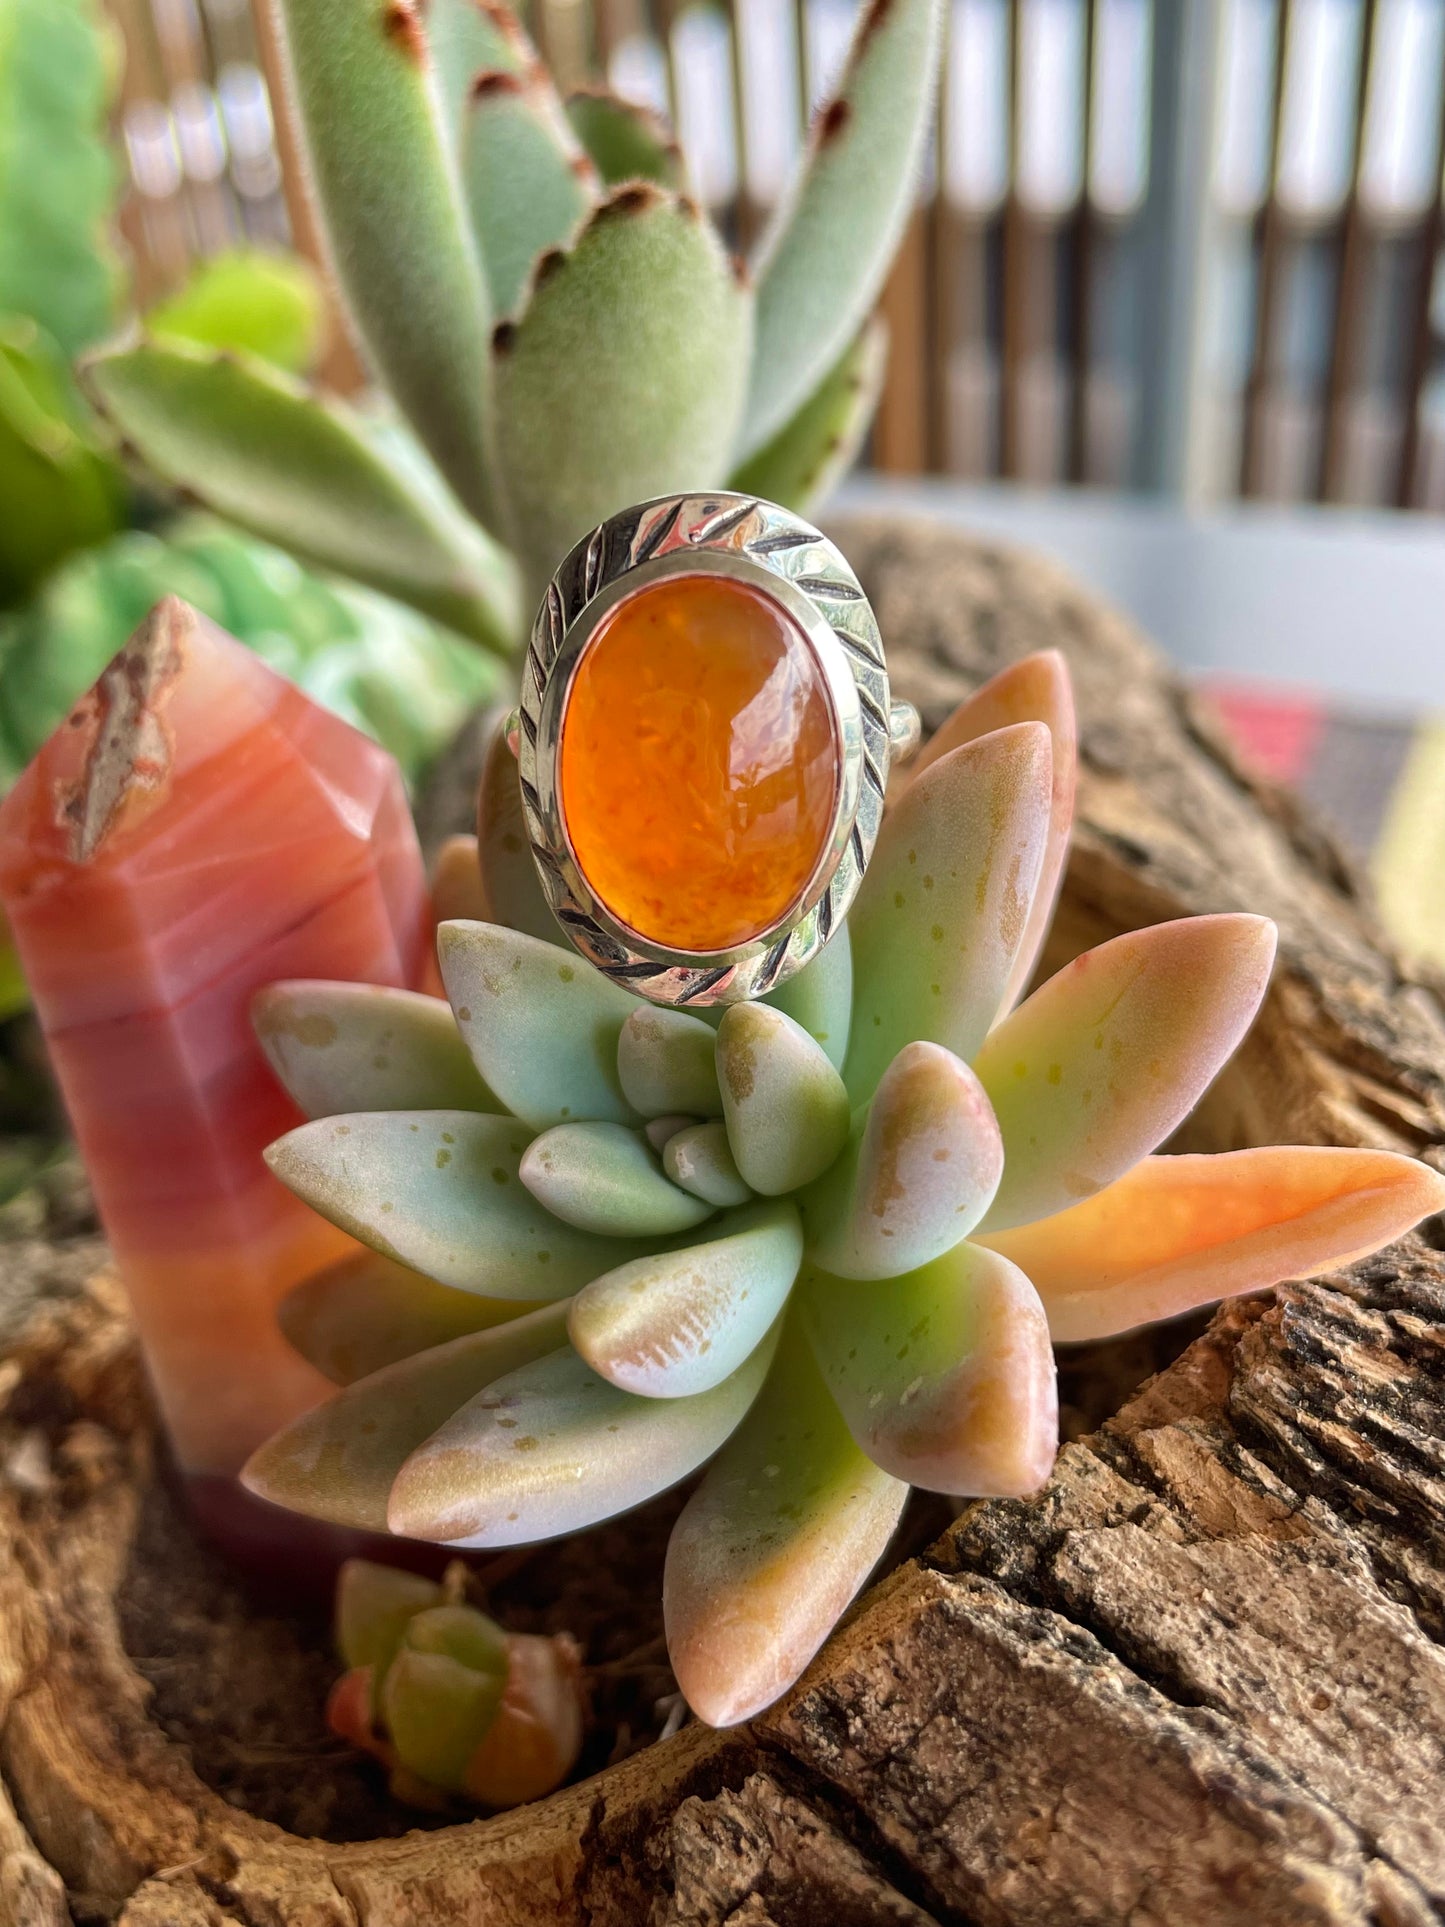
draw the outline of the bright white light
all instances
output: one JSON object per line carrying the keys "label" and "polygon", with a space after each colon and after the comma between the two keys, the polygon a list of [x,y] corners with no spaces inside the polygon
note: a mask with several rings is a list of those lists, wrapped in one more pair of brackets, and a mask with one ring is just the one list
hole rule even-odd
{"label": "bright white light", "polygon": [[673,29],[674,72],[676,76],[678,131],[688,158],[690,171],[704,205],[715,207],[731,202],[737,192],[738,174],[733,115],[733,82],[729,25],[723,15],[711,6],[694,6],[681,15]]}
{"label": "bright white light", "polygon": [[1077,202],[1082,188],[1084,75],[1084,0],[1019,0],[1019,122],[1017,186],[1022,203],[1047,217],[1064,214]]}
{"label": "bright white light", "polygon": [[1359,188],[1362,203],[1378,221],[1410,221],[1424,213],[1433,199],[1435,158],[1442,105],[1441,94],[1442,60],[1445,56],[1445,0],[1378,0],[1366,106]]}
{"label": "bright white light", "polygon": [[735,17],[741,58],[748,194],[761,206],[771,206],[779,200],[796,166],[800,145],[797,45],[791,10],[774,0],[738,0]]}
{"label": "bright white light", "polygon": [[1152,0],[1098,0],[1095,30],[1092,115],[1093,133],[1089,184],[1091,201],[1101,213],[1120,220],[1134,214],[1143,202],[1147,186],[1152,36]]}
{"label": "bright white light", "polygon": [[1323,220],[1338,211],[1349,191],[1354,157],[1354,128],[1363,18],[1362,0],[1293,0],[1286,45],[1276,194],[1283,210],[1300,219]]}
{"label": "bright white light", "polygon": [[649,108],[666,118],[670,110],[665,54],[659,43],[649,35],[635,34],[621,40],[613,50],[608,66],[608,80],[611,90],[623,98]]}
{"label": "bright white light", "polygon": [[944,174],[946,196],[953,205],[983,218],[1001,206],[1007,192],[1009,161],[1009,45],[1008,0],[953,0],[945,81]]}
{"label": "bright white light", "polygon": [[[852,0],[806,0],[805,22],[811,110],[815,111],[833,92],[841,76],[858,11]],[[780,12],[784,10],[776,0]]]}

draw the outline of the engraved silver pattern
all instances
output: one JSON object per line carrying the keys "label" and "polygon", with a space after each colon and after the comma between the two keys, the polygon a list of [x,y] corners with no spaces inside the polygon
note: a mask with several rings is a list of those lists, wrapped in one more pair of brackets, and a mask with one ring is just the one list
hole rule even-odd
{"label": "engraved silver pattern", "polygon": [[[612,517],[572,548],[552,579],[535,620],[523,669],[516,741],[524,814],[542,886],[554,913],[577,950],[605,975],[656,1004],[684,1007],[726,1004],[764,996],[809,963],[842,921],[857,891],[881,825],[892,745],[889,679],[877,619],[843,555],[818,530],[784,509],[750,496],[716,492],[655,499]],[[666,949],[619,922],[591,889],[568,843],[559,796],[558,751],[567,690],[583,651],[607,613],[648,582],[683,574],[722,574],[762,588],[782,604],[806,634],[825,679],[839,733],[842,764],[833,829],[823,857],[796,905],[774,926],[732,950],[702,954]]]}

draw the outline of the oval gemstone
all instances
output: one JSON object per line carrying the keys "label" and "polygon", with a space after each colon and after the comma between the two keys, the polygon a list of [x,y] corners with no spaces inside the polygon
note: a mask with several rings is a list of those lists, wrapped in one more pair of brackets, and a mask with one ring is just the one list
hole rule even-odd
{"label": "oval gemstone", "polygon": [[801,628],[767,592],[728,578],[689,574],[643,587],[610,612],[588,644],[574,674],[561,726],[559,776],[562,809],[572,853],[592,890],[614,917],[651,944],[703,954],[733,948],[769,930],[798,902],[817,869],[830,840],[840,771],[835,719],[823,672]]}

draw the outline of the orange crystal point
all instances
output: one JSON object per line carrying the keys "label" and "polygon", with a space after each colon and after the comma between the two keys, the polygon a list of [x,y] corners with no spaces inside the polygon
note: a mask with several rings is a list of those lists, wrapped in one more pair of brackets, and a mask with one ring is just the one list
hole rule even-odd
{"label": "orange crystal point", "polygon": [[685,952],[721,952],[754,938],[779,921],[802,896],[829,846],[841,771],[837,729],[824,674],[802,629],[774,597],[731,578],[690,574],[657,581],[624,600],[605,619],[583,653],[567,698],[560,738],[560,796],[568,839],[583,876],[614,917],[651,943]]}
{"label": "orange crystal point", "polygon": [[231,1473],[261,1440],[331,1389],[280,1337],[274,1307],[287,1288],[352,1247],[271,1177],[261,1149],[298,1120],[251,1035],[248,1009],[256,989],[279,978],[318,976],[414,985],[429,949],[431,929],[422,864],[399,773],[391,758],[185,605],[171,600],[157,610],[39,752],[0,808],[0,893],[182,1468],[189,1472]]}

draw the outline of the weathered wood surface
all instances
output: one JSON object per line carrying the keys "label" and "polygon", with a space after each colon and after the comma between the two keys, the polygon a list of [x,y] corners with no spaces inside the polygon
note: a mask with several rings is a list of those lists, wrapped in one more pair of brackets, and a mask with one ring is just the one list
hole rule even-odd
{"label": "weathered wood surface", "polygon": [[[874,1588],[791,1696],[751,1727],[723,1737],[695,1728],[538,1807],[495,1821],[361,1846],[293,1839],[226,1806],[146,1717],[144,1686],[126,1662],[110,1606],[152,1452],[134,1354],[107,1284],[51,1301],[0,1369],[0,1768],[0,1922],[49,1927],[65,1918],[56,1869],[76,1920],[119,1919],[128,1927],[398,1927],[553,1922],[601,1927],[919,1927],[930,1921],[1000,1926],[1419,1927],[1445,1919],[1445,1274],[1437,1227],[1352,1270],[1233,1308],[1100,1432],[1065,1449],[1050,1487],[1035,1501],[976,1505],[932,1551]],[[1438,982],[1404,973],[1332,849],[1286,800],[1251,785],[1190,701],[1126,626],[1045,565],[925,529],[875,522],[838,531],[874,597],[900,685],[932,718],[1014,655],[1057,644],[1071,656],[1083,712],[1081,825],[1055,948],[1059,957],[1122,928],[1190,911],[1245,907],[1275,915],[1283,933],[1278,977],[1252,1039],[1190,1127],[1190,1143],[1215,1149],[1265,1139],[1385,1144],[1440,1159],[1445,1137],[1445,1028]]]}

